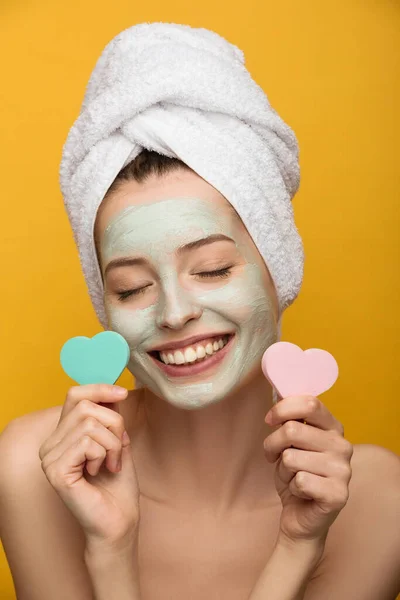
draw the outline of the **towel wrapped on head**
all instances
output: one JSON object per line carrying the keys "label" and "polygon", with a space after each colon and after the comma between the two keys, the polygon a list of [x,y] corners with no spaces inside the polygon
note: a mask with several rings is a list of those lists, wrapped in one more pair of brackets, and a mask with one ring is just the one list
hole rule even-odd
{"label": "towel wrapped on head", "polygon": [[296,228],[291,201],[299,186],[298,144],[294,133],[271,106],[263,90],[252,78],[245,66],[244,54],[240,49],[213,31],[180,24],[155,22],[134,25],[115,36],[104,48],[89,79],[80,114],[71,128],[63,148],[60,170],[60,185],[90,297],[100,323],[107,328],[102,279],[94,242],[94,222],[101,202],[118,173],[144,149],[180,159],[221,193],[239,214],[268,268],[276,289],[279,306],[279,328],[282,312],[297,298],[303,278],[304,252],[301,238]]}

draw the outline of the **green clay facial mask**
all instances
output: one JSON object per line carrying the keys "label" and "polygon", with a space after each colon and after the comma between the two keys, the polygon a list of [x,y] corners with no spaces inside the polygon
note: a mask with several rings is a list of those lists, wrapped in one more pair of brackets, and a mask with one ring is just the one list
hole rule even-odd
{"label": "green clay facial mask", "polygon": [[[110,285],[106,284],[105,304],[110,329],[119,333],[127,340],[131,351],[128,369],[144,386],[177,407],[194,410],[222,400],[256,367],[260,365],[263,353],[277,338],[278,333],[272,303],[256,250],[249,244],[247,235],[231,213],[208,200],[194,197],[184,198],[164,198],[151,204],[142,204],[125,208],[112,218],[105,230],[101,242],[102,261],[105,266],[113,259],[132,256],[148,259],[148,266],[135,265],[110,271]],[[163,372],[145,350],[168,342],[210,332],[234,332],[235,336],[227,354],[209,375],[206,371],[192,376],[172,377]],[[215,242],[209,246],[193,250],[178,256],[174,253],[178,247],[213,234],[224,234],[234,241]],[[231,274],[224,278],[199,278],[198,273],[221,269],[232,264]],[[144,288],[141,293],[120,300],[117,291]]]}

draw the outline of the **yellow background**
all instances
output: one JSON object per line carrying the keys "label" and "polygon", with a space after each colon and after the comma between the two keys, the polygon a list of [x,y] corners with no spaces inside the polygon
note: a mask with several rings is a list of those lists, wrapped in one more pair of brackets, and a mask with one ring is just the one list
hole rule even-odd
{"label": "yellow background", "polygon": [[[332,413],[345,425],[345,436],[353,443],[379,444],[400,453],[399,428],[399,282],[399,121],[400,7],[395,0],[321,2],[290,0],[251,0],[238,4],[206,0],[198,4],[177,0],[142,2],[92,0],[59,2],[3,1],[0,10],[2,73],[0,96],[1,140],[0,146],[2,227],[0,236],[2,341],[1,376],[3,395],[0,428],[24,413],[64,403],[66,391],[75,383],[62,372],[58,356],[65,340],[78,335],[92,336],[102,330],[90,302],[59,188],[58,173],[62,147],[70,127],[78,115],[88,78],[104,46],[120,31],[140,22],[160,21],[182,23],[214,30],[244,50],[248,70],[299,138],[302,177],[300,190],[293,200],[297,225],[304,242],[306,255],[304,281],[298,300],[285,313],[282,338],[304,348],[320,347],[333,353],[339,365],[339,378],[333,388],[320,397]],[[14,599],[11,577],[4,554],[0,555],[0,598]],[[132,388],[134,379],[126,370],[117,383]]]}

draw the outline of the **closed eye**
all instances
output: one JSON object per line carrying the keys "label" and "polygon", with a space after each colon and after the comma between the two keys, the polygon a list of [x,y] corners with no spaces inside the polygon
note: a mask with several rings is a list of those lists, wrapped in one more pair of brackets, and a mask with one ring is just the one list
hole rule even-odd
{"label": "closed eye", "polygon": [[[216,277],[223,278],[227,277],[231,272],[232,265],[222,269],[211,271],[206,272],[202,272],[195,274],[203,278],[209,278]],[[131,296],[136,296],[144,292],[146,288],[151,286],[153,284],[150,284],[141,288],[133,289],[124,291],[116,292],[119,294],[118,299],[122,302]]]}
{"label": "closed eye", "polygon": [[124,301],[131,296],[135,295],[135,296],[140,294],[144,292],[144,291],[148,286],[143,286],[145,287],[125,291],[117,292],[119,295],[118,299],[122,302]]}
{"label": "closed eye", "polygon": [[218,270],[198,273],[197,275],[204,277],[211,277],[215,276],[220,277],[225,277],[229,275],[231,271],[229,270],[233,267],[231,266]]}

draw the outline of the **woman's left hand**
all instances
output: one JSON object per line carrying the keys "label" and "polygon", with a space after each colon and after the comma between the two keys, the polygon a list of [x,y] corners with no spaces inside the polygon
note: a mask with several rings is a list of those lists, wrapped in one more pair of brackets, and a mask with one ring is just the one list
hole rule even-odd
{"label": "woman's left hand", "polygon": [[[264,440],[264,449],[268,462],[277,462],[275,473],[275,484],[283,506],[280,524],[280,534],[291,541],[325,540],[331,525],[347,502],[349,495],[349,484],[352,474],[350,462],[353,454],[353,445],[344,438],[344,428],[317,397],[307,395],[285,397],[272,407],[265,419],[269,426],[281,426]],[[298,418],[307,423],[296,421]],[[269,414],[272,421],[267,421]]]}

